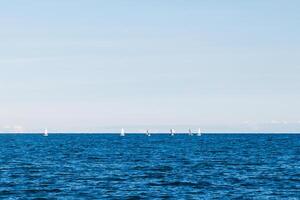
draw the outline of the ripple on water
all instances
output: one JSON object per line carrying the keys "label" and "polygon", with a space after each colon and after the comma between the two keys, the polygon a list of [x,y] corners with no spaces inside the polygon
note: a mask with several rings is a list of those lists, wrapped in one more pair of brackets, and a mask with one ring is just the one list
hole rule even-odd
{"label": "ripple on water", "polygon": [[295,199],[300,196],[300,155],[300,135],[205,135],[201,137],[191,137],[178,135],[174,137],[159,135],[148,137],[137,135],[130,135],[124,138],[114,135],[51,135],[47,138],[36,135],[0,135],[0,197],[4,199],[144,199]]}

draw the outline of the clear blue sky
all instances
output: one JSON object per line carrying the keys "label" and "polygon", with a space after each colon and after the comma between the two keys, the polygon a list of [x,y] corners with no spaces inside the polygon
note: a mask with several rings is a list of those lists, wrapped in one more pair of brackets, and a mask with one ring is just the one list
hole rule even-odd
{"label": "clear blue sky", "polygon": [[118,131],[122,127],[130,131],[139,131],[149,128],[154,131],[166,131],[171,127],[181,130],[200,127],[207,132],[261,132],[300,132],[300,5],[299,1],[254,0],[250,1],[207,1],[161,0],[145,1],[55,0],[47,1],[25,0],[12,0],[0,2],[0,132],[39,131],[46,127],[51,131],[74,132],[91,132]]}

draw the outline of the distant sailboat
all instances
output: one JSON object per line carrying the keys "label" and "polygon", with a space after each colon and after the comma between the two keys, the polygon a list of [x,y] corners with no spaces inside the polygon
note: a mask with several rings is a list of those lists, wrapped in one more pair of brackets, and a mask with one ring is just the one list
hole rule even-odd
{"label": "distant sailboat", "polygon": [[48,135],[48,130],[46,129],[45,128],[43,136],[47,137]]}
{"label": "distant sailboat", "polygon": [[193,134],[190,128],[189,130],[189,135],[192,136]]}
{"label": "distant sailboat", "polygon": [[202,134],[201,133],[201,129],[199,127],[198,131],[197,136],[201,136]]}
{"label": "distant sailboat", "polygon": [[173,136],[175,135],[175,130],[174,129],[170,129],[170,133],[172,137]]}
{"label": "distant sailboat", "polygon": [[125,136],[125,131],[122,127],[121,131],[120,136]]}
{"label": "distant sailboat", "polygon": [[146,132],[147,137],[148,136],[152,136],[151,135],[149,131],[148,129]]}

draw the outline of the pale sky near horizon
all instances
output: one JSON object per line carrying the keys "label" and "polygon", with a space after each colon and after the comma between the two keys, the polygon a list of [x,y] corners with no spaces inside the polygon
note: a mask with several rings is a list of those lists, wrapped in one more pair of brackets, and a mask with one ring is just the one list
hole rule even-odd
{"label": "pale sky near horizon", "polygon": [[105,132],[118,131],[122,127],[129,131],[141,131],[148,128],[154,131],[167,131],[172,127],[184,132],[190,127],[194,129],[201,127],[204,132],[300,132],[300,9],[300,2],[288,0],[219,1],[173,0],[134,1],[118,0],[107,1],[85,0],[51,0],[45,1],[25,0],[0,2],[0,132],[40,132],[46,127],[52,132]]}

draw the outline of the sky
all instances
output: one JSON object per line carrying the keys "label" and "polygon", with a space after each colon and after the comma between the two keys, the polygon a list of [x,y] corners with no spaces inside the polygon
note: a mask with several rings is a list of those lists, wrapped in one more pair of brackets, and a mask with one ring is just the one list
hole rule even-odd
{"label": "sky", "polygon": [[300,2],[291,0],[218,1],[214,0],[155,0],[151,1],[125,0],[54,0],[48,1],[26,0],[12,0],[0,2],[0,133],[19,132],[41,132],[47,127],[50,132],[119,132],[122,127],[131,132],[142,132],[146,129],[156,132],[167,132],[171,127],[180,132],[201,127],[204,132],[300,132]]}

